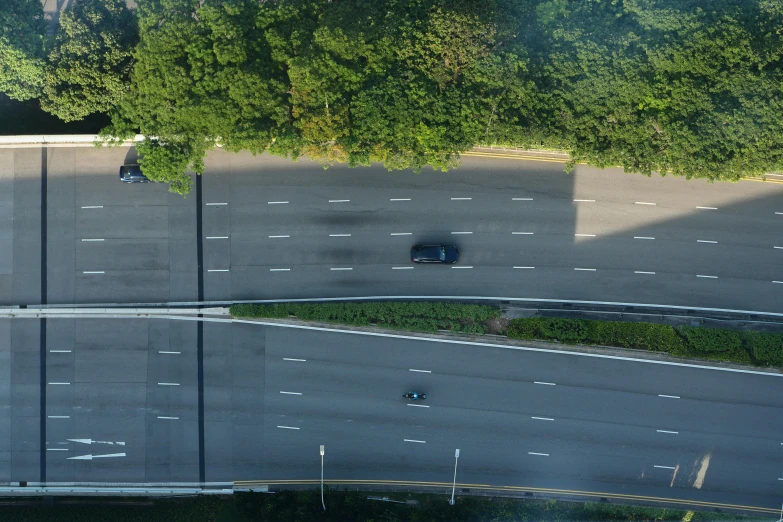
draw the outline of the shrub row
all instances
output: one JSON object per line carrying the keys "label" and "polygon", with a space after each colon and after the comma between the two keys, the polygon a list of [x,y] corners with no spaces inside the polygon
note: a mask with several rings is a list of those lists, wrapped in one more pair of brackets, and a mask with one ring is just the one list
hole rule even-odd
{"label": "shrub row", "polygon": [[230,315],[240,318],[284,318],[295,315],[298,319],[364,326],[374,324],[381,327],[428,332],[435,332],[439,330],[477,334],[486,334],[488,320],[499,317],[501,311],[496,307],[481,305],[429,302],[372,302],[370,303],[292,303],[266,304],[239,304],[230,306]]}
{"label": "shrub row", "polygon": [[535,317],[511,320],[509,324],[508,337],[529,340],[555,340],[568,344],[593,344],[667,352],[674,356],[702,358],[765,366],[783,366],[783,335],[763,332],[739,332],[721,329],[684,326],[674,327],[666,325],[647,323]]}

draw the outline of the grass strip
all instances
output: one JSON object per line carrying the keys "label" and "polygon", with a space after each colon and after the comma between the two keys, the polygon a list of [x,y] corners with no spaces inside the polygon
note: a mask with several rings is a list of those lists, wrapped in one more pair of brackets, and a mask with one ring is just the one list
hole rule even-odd
{"label": "grass strip", "polygon": [[485,305],[431,302],[370,302],[368,303],[290,303],[268,304],[238,304],[230,306],[230,315],[240,318],[287,318],[293,316],[302,320],[336,323],[347,325],[364,326],[375,325],[379,327],[424,332],[436,332],[440,330],[472,334],[486,334],[488,330],[488,321],[498,318],[501,312],[499,308]]}
{"label": "grass strip", "polygon": [[697,358],[771,367],[783,367],[783,334],[747,331],[741,332],[723,329],[685,326],[673,326],[639,322],[603,321],[578,319],[533,317],[510,320],[507,336],[515,339],[557,341],[567,344],[590,344],[665,352],[673,356]]}

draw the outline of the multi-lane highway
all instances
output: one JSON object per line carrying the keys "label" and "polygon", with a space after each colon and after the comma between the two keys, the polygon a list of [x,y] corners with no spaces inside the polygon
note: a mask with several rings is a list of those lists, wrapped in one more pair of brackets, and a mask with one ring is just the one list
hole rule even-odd
{"label": "multi-lane highway", "polygon": [[[326,445],[326,479],[447,483],[451,479],[454,449],[461,449],[458,483],[622,494],[774,508],[780,502],[783,417],[780,403],[783,381],[780,375],[765,375],[505,347],[244,324],[207,323],[204,328],[203,382],[199,382],[195,322],[136,319],[51,319],[47,321],[46,400],[40,412],[37,351],[29,349],[37,341],[38,320],[1,321],[4,347],[10,338],[10,364],[4,366],[3,408],[0,481],[37,480],[42,464],[49,483],[199,483],[202,465],[206,482],[252,481],[255,486],[285,479],[318,479],[320,444]],[[413,406],[400,396],[411,389],[425,392],[428,400]],[[46,440],[43,449],[38,445],[40,413],[45,414]],[[203,436],[197,398],[198,388],[204,389]]]}
{"label": "multi-lane highway", "polygon": [[[207,300],[408,295],[520,297],[695,306],[779,312],[783,309],[783,184],[746,181],[735,184],[715,184],[671,178],[649,178],[578,166],[570,176],[556,163],[465,157],[461,168],[452,172],[388,172],[380,167],[353,169],[338,165],[325,171],[313,162],[215,152],[209,156],[202,190],[184,198],[167,193],[165,185],[123,185],[117,178],[117,166],[134,155],[132,151],[52,148],[45,159],[37,149],[3,149],[1,165],[0,301],[10,305],[41,302],[41,229],[45,218],[47,294],[48,303],[197,301],[199,263],[204,264],[203,297]],[[449,242],[460,246],[461,261],[453,267],[410,265],[409,246],[423,242]],[[47,184],[42,199],[42,178]]]}

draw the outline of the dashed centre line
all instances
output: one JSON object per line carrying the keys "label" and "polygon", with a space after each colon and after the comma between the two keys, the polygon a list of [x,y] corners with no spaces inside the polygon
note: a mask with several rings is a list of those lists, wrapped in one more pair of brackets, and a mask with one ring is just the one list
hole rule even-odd
{"label": "dashed centre line", "polygon": [[302,394],[303,393],[299,392],[281,391],[280,390],[280,394],[292,395],[296,395],[301,396]]}
{"label": "dashed centre line", "polygon": [[288,201],[270,201],[267,203],[271,205],[274,204],[287,204],[290,202]]}
{"label": "dashed centre line", "polygon": [[557,383],[546,382],[534,381],[534,384],[545,385],[555,386],[556,384]]}
{"label": "dashed centre line", "polygon": [[80,240],[83,242],[101,242],[105,241],[104,239],[94,238],[84,238]]}
{"label": "dashed centre line", "polygon": [[408,370],[412,372],[427,373],[433,373],[429,370],[411,369]]}
{"label": "dashed centre line", "polygon": [[639,274],[655,275],[655,272],[647,271],[634,271],[634,273]]}
{"label": "dashed centre line", "polygon": [[697,275],[698,278],[704,278],[713,279],[717,279],[718,277],[719,276],[703,275]]}
{"label": "dashed centre line", "polygon": [[91,205],[89,206],[83,206],[80,208],[85,209],[100,209],[105,208],[101,205]]}
{"label": "dashed centre line", "polygon": [[208,269],[208,272],[229,272],[229,269]]}
{"label": "dashed centre line", "polygon": [[466,235],[473,234],[473,232],[471,231],[454,231],[450,233],[453,235]]}
{"label": "dashed centre line", "polygon": [[427,442],[426,441],[410,439],[404,439],[404,442],[419,443],[423,444]]}
{"label": "dashed centre line", "polygon": [[530,266],[513,266],[514,269],[533,269],[536,267]]}
{"label": "dashed centre line", "polygon": [[225,202],[212,202],[210,203],[206,203],[206,206],[225,206],[228,204]]}
{"label": "dashed centre line", "polygon": [[350,271],[353,269],[350,267],[333,267],[329,269],[331,270],[329,271]]}
{"label": "dashed centre line", "polygon": [[529,455],[542,456],[550,456],[549,454],[545,453],[532,452],[528,452]]}
{"label": "dashed centre line", "polygon": [[271,235],[267,236],[270,238],[290,238],[290,235]]}
{"label": "dashed centre line", "polygon": [[69,419],[70,417],[71,416],[63,415],[48,415],[47,418],[54,419]]}
{"label": "dashed centre line", "polygon": [[278,425],[277,428],[284,429],[295,430],[297,430],[301,429],[299,427],[295,427],[285,426]]}
{"label": "dashed centre line", "polygon": [[415,407],[428,408],[431,406],[419,404],[407,404],[407,406]]}
{"label": "dashed centre line", "polygon": [[678,434],[678,432],[677,431],[661,430],[655,430],[659,433],[674,434]]}
{"label": "dashed centre line", "polygon": [[697,240],[697,243],[706,243],[717,244],[717,241],[709,240]]}
{"label": "dashed centre line", "polygon": [[531,201],[534,199],[532,198],[516,198],[512,197],[512,201]]}
{"label": "dashed centre line", "polygon": [[595,202],[595,200],[593,199],[575,199],[572,201],[577,202]]}
{"label": "dashed centre line", "polygon": [[553,418],[549,418],[539,417],[534,416],[530,418],[536,420],[553,421],[555,420]]}
{"label": "dashed centre line", "polygon": [[399,236],[412,235],[412,233],[408,232],[405,232],[401,233],[392,233],[389,235],[394,236]]}
{"label": "dashed centre line", "polygon": [[535,233],[531,232],[512,232],[512,235],[532,235]]}
{"label": "dashed centre line", "polygon": [[403,270],[412,269],[415,267],[409,266],[403,266],[401,267],[392,267],[393,270]]}
{"label": "dashed centre line", "polygon": [[351,237],[351,234],[329,234],[329,237]]}
{"label": "dashed centre line", "polygon": [[718,210],[718,208],[716,207],[698,206],[696,206],[696,209],[711,210]]}
{"label": "dashed centre line", "polygon": [[659,394],[658,396],[660,397],[667,398],[680,399],[680,396],[676,396],[670,395]]}
{"label": "dashed centre line", "polygon": [[167,416],[159,416],[156,418],[160,419],[165,420],[179,420],[179,417]]}
{"label": "dashed centre line", "polygon": [[657,204],[653,202],[640,202],[638,201],[633,203],[636,205],[643,205],[656,206]]}
{"label": "dashed centre line", "polygon": [[576,233],[575,236],[578,237],[594,237],[597,235],[593,234],[588,234],[580,233]]}
{"label": "dashed centre line", "polygon": [[472,198],[470,197],[451,197],[453,198],[449,198],[453,201],[472,200]]}
{"label": "dashed centre line", "polygon": [[676,469],[676,468],[672,466],[654,465],[654,468],[667,469],[673,470]]}
{"label": "dashed centre line", "polygon": [[642,236],[634,236],[634,239],[650,240],[654,240],[655,239],[654,237]]}
{"label": "dashed centre line", "polygon": [[287,361],[300,362],[306,362],[306,359],[290,358],[285,358],[284,356],[283,360]]}
{"label": "dashed centre line", "polygon": [[269,271],[272,272],[291,271],[291,268],[270,268]]}
{"label": "dashed centre line", "polygon": [[596,271],[596,269],[594,268],[574,268],[575,271]]}
{"label": "dashed centre line", "polygon": [[229,236],[207,236],[206,238],[207,240],[216,239],[229,239]]}
{"label": "dashed centre line", "polygon": [[450,268],[455,269],[471,269],[474,267],[472,266],[453,266]]}
{"label": "dashed centre line", "polygon": [[330,200],[327,202],[332,203],[337,203],[350,202],[350,200],[348,199],[340,199],[336,200]]}
{"label": "dashed centre line", "polygon": [[389,202],[390,201],[411,201],[411,199],[409,198],[390,198]]}
{"label": "dashed centre line", "polygon": [[106,272],[102,271],[83,271],[83,274],[103,274]]}

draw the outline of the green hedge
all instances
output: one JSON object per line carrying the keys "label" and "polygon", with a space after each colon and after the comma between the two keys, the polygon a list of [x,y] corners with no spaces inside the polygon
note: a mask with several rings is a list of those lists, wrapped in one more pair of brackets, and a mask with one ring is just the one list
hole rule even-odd
{"label": "green hedge", "polygon": [[240,318],[284,318],[292,316],[305,320],[337,323],[351,325],[366,326],[374,323],[380,327],[428,332],[435,332],[439,330],[476,334],[485,334],[487,330],[487,321],[501,316],[499,308],[490,306],[480,305],[428,302],[373,302],[369,303],[285,303],[264,305],[252,304],[239,304],[230,306],[230,315]]}
{"label": "green hedge", "polygon": [[667,352],[675,356],[703,358],[764,366],[783,366],[783,334],[756,332],[739,332],[721,329],[684,326],[677,327],[648,323],[535,317],[511,320],[509,324],[508,337],[529,340],[555,340],[568,344],[593,344]]}

